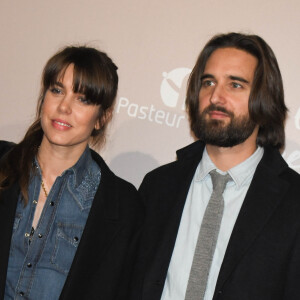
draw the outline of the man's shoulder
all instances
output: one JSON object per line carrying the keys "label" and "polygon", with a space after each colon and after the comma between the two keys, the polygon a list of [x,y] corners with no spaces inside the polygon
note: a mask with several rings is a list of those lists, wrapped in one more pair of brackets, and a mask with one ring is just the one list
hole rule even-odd
{"label": "man's shoulder", "polygon": [[285,179],[285,180],[289,182],[289,184],[293,184],[294,185],[300,190],[300,174],[290,167],[288,165],[287,167],[280,175],[280,177]]}
{"label": "man's shoulder", "polygon": [[272,177],[274,176],[282,180],[287,182],[289,186],[290,186],[300,190],[300,174],[293,170],[284,159],[278,150],[270,147],[264,147],[264,154],[262,159],[258,166],[256,173],[268,175]]}
{"label": "man's shoulder", "polygon": [[173,177],[177,175],[184,166],[188,165],[192,160],[198,163],[201,159],[202,155],[205,145],[199,141],[197,141],[189,145],[176,151],[177,159],[174,161],[163,165],[153,170],[146,174],[144,181],[151,180],[157,178],[157,180],[162,181],[166,177]]}
{"label": "man's shoulder", "polygon": [[202,157],[202,155],[205,145],[203,142],[199,141],[196,141],[176,151],[177,156],[178,160],[181,160],[196,157],[194,156],[198,156]]}

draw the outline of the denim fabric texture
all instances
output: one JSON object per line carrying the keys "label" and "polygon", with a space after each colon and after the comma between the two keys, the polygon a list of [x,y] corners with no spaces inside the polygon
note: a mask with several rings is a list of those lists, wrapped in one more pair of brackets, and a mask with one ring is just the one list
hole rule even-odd
{"label": "denim fabric texture", "polygon": [[37,160],[34,161],[35,171],[31,178],[29,188],[29,201],[26,207],[19,196],[12,236],[4,300],[13,299],[51,300],[59,298],[61,292],[71,266],[85,226],[95,194],[100,182],[101,172],[97,163],[93,161],[88,146],[75,165],[62,173],[55,181],[48,196],[39,221],[33,236],[29,238],[35,210],[41,187],[41,172]]}

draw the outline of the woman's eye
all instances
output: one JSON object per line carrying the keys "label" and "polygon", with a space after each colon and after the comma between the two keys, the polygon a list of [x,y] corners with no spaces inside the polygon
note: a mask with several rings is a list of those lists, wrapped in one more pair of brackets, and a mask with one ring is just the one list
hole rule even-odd
{"label": "woman's eye", "polygon": [[91,104],[91,101],[84,97],[79,97],[79,99],[78,97],[79,101],[83,103],[88,105]]}
{"label": "woman's eye", "polygon": [[51,90],[50,91],[54,94],[60,94],[61,92],[62,91],[58,88],[54,87],[49,89]]}

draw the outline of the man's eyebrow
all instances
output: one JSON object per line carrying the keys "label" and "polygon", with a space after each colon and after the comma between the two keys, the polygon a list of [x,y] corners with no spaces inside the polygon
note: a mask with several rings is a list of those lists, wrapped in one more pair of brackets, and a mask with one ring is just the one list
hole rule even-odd
{"label": "man's eyebrow", "polygon": [[[249,81],[242,77],[231,75],[229,75],[228,78],[232,80],[239,81],[247,84],[251,83]],[[207,78],[209,78],[214,79],[215,77],[214,75],[207,73],[208,74],[203,74],[201,77],[201,81]]]}
{"label": "man's eyebrow", "polygon": [[206,73],[208,74],[203,74],[201,77],[201,81],[207,78],[216,78],[211,74],[210,74]]}
{"label": "man's eyebrow", "polygon": [[249,81],[241,77],[237,76],[230,75],[229,78],[232,80],[239,81],[244,83],[249,84]]}

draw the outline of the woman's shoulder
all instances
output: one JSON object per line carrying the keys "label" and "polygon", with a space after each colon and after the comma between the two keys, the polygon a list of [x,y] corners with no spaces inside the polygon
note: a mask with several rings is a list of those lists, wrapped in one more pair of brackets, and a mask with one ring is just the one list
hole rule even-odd
{"label": "woman's shoulder", "polygon": [[130,193],[137,193],[137,190],[134,185],[120,177],[115,174],[109,167],[101,156],[96,152],[92,150],[91,151],[91,152],[93,160],[97,163],[100,168],[101,172],[101,174],[108,178],[109,178],[110,183],[112,183],[122,189],[126,190]]}
{"label": "woman's shoulder", "polygon": [[12,148],[15,144],[15,143],[7,141],[1,140],[0,141],[0,158]]}

